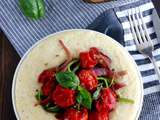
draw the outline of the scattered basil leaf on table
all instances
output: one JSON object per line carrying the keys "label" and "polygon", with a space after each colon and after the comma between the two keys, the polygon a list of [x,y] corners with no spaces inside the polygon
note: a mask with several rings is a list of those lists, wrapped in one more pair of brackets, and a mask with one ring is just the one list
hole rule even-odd
{"label": "scattered basil leaf on table", "polygon": [[97,88],[97,89],[93,94],[93,98],[92,96],[93,100],[97,100],[100,94],[101,89],[103,88],[102,84],[100,84]]}
{"label": "scattered basil leaf on table", "polygon": [[79,79],[75,73],[71,72],[67,72],[69,71],[65,72],[60,72],[56,74],[56,79],[60,85],[64,87],[65,88],[74,89],[75,90],[79,84],[80,83]]}
{"label": "scattered basil leaf on table", "polygon": [[26,16],[33,19],[38,19],[44,16],[45,14],[45,7],[44,0],[19,0],[20,6],[21,9],[25,16]]}
{"label": "scattered basil leaf on table", "polygon": [[80,86],[78,86],[78,90],[79,92],[76,98],[77,102],[85,107],[89,109],[91,109],[92,101],[91,94],[84,88]]}

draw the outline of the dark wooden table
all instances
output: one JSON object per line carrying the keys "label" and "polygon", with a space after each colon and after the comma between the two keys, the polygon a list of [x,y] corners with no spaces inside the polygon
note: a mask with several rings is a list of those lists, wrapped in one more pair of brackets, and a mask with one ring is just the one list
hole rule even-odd
{"label": "dark wooden table", "polygon": [[[0,120],[16,120],[16,118],[13,110],[11,98],[11,91],[12,81],[14,73],[15,70],[17,65],[20,60],[20,59],[19,55],[18,55],[13,47],[5,35],[1,30],[0,33],[0,60],[1,64],[0,65]],[[160,15],[160,0],[153,0],[155,6],[157,10],[159,15]]]}

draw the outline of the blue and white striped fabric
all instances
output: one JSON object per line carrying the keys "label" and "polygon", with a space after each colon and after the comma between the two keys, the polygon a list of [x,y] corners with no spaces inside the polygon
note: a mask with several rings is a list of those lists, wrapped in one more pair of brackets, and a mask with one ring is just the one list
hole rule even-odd
{"label": "blue and white striped fabric", "polygon": [[26,18],[22,13],[19,8],[18,4],[18,0],[0,0],[0,26],[8,38],[19,54],[21,56],[36,42],[47,35],[51,34],[55,32],[67,29],[78,28],[85,28],[97,17],[103,12],[110,8],[114,8],[117,16],[121,22],[124,30],[124,47],[128,50],[135,60],[141,72],[143,78],[144,86],[144,94],[145,92],[143,109],[139,119],[142,120],[160,120],[160,85],[158,82],[157,74],[156,76],[153,65],[150,63],[149,59],[145,57],[138,52],[134,43],[132,35],[130,29],[130,25],[128,21],[128,16],[126,11],[130,8],[134,7],[139,6],[143,12],[144,19],[147,25],[148,31],[154,43],[155,48],[154,55],[156,59],[159,66],[160,66],[160,40],[158,44],[153,26],[152,18],[151,17],[152,11],[154,7],[150,0],[119,0],[115,2],[104,3],[100,4],[87,4],[80,0],[45,0],[46,6],[46,16],[42,19],[37,21],[33,21]]}
{"label": "blue and white striped fabric", "polygon": [[[144,86],[144,94],[146,95],[151,93],[160,91],[160,86],[159,82],[158,77],[155,73],[153,64],[151,63],[149,59],[138,52],[135,44],[133,38],[134,40],[132,33],[131,34],[130,24],[128,18],[128,9],[130,9],[132,7],[136,6],[140,7],[140,8],[143,13],[144,18],[144,22],[147,24],[148,32],[149,33],[151,38],[153,41],[155,49],[153,53],[157,61],[157,63],[159,66],[160,68],[160,42],[156,37],[156,35],[153,27],[152,16],[152,11],[154,8],[152,2],[147,2],[145,5],[143,1],[141,4],[137,5],[135,3],[130,6],[129,5],[126,7],[120,7],[115,10],[117,11],[116,13],[122,24],[124,31],[125,48],[128,50],[135,60],[138,66],[140,71],[143,78]],[[146,0],[148,1],[150,0]]]}
{"label": "blue and white striped fabric", "polygon": [[15,48],[21,57],[22,55],[36,42],[40,39],[46,36],[55,32],[67,29],[78,28],[84,28],[88,26],[99,14],[107,9],[112,8],[116,6],[125,4],[133,2],[138,0],[120,0],[114,3],[113,2],[102,4],[93,5],[84,3],[83,0],[45,0],[46,8],[46,14],[44,18],[40,20],[36,21],[33,21],[26,18],[22,13],[19,7],[18,2],[20,0],[0,0],[0,24],[1,28],[6,34],[8,38]]}
{"label": "blue and white striped fabric", "polygon": [[132,55],[136,62],[141,73],[143,82],[144,90],[144,94],[145,94],[144,98],[144,102],[143,107],[140,118],[138,119],[143,120],[160,120],[160,86],[159,82],[158,77],[155,73],[154,67],[153,65],[148,58],[144,56],[137,51],[133,36],[131,32],[131,30],[129,22],[128,13],[127,11],[131,8],[140,7],[141,11],[143,12],[144,22],[146,23],[147,27],[147,29],[153,42],[155,49],[153,53],[159,67],[160,67],[160,42],[156,37],[156,36],[153,25],[152,16],[152,11],[154,8],[153,4],[149,1],[151,0],[146,0],[142,1],[125,6],[119,7],[115,9],[117,17],[118,17],[121,22],[122,26],[124,30],[124,39],[125,43],[124,46],[129,52]]}

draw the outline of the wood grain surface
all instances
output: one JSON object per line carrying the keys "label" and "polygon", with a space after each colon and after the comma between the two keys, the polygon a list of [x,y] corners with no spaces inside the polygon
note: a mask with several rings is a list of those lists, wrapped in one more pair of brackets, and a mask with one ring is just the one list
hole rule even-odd
{"label": "wood grain surface", "polygon": [[[16,120],[15,114],[14,113],[12,105],[11,93],[11,89],[13,77],[15,70],[17,65],[20,60],[20,58],[14,49],[5,35],[1,30],[0,32],[0,120]],[[157,10],[159,15],[160,15],[160,0],[153,0],[155,6]]]}

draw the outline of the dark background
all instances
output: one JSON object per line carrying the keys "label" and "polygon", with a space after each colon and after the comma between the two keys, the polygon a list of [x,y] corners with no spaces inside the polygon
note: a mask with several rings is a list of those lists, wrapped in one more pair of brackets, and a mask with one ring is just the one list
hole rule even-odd
{"label": "dark background", "polygon": [[[0,31],[0,120],[16,120],[15,114],[14,113],[12,105],[11,93],[11,89],[12,83],[14,72],[19,61],[20,61],[20,57],[19,56],[16,52],[14,48],[13,48],[11,44],[3,32],[4,31]],[[159,15],[160,17],[160,0],[152,0],[154,4]]]}

